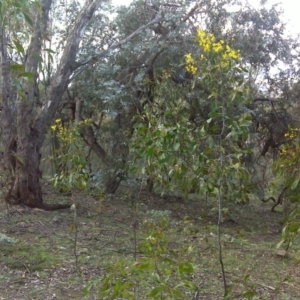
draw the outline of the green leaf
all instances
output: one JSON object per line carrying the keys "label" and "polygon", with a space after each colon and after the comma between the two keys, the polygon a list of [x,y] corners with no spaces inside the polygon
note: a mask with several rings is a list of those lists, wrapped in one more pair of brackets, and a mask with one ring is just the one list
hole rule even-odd
{"label": "green leaf", "polygon": [[246,281],[250,278],[250,274],[248,274],[244,276],[244,281]]}
{"label": "green leaf", "polygon": [[166,156],[165,157],[165,153],[162,153],[161,155],[160,153],[159,160],[165,160]]}
{"label": "green leaf", "polygon": [[18,92],[22,90],[22,86],[19,80],[15,78],[12,79],[14,84],[16,87]]}
{"label": "green leaf", "polygon": [[296,236],[293,240],[293,244],[296,245],[300,245],[300,236]]}
{"label": "green leaf", "polygon": [[91,288],[95,285],[99,283],[99,279],[98,278],[96,279],[89,280],[91,281],[87,284],[88,285],[84,287],[83,291],[82,291],[84,296],[87,296],[90,292]]}
{"label": "green leaf", "polygon": [[49,48],[44,48],[44,51],[54,54],[57,53],[55,51]]}
{"label": "green leaf", "polygon": [[181,292],[179,291],[181,290],[175,289],[171,289],[171,291],[170,291],[172,294],[173,295],[172,299],[184,299],[184,298]]}
{"label": "green leaf", "polygon": [[185,282],[185,286],[194,291],[198,291],[199,290],[199,286],[193,282],[188,280],[186,281]]}
{"label": "green leaf", "polygon": [[183,263],[179,263],[178,270],[180,274],[190,274],[194,272],[194,269],[191,263],[187,262],[181,262]]}
{"label": "green leaf", "polygon": [[25,66],[22,64],[13,64],[15,65],[11,65],[9,68],[12,70],[17,71],[21,71],[25,69]]}
{"label": "green leaf", "polygon": [[178,150],[180,147],[180,143],[178,142],[177,141],[174,145],[174,151],[178,151]]}
{"label": "green leaf", "polygon": [[33,79],[34,74],[32,73],[34,72],[23,72],[19,75],[22,77],[25,77],[26,78],[31,82],[35,81]]}
{"label": "green leaf", "polygon": [[278,250],[285,241],[283,238],[276,246],[276,250],[277,248]]}
{"label": "green leaf", "polygon": [[14,43],[16,48],[18,52],[23,54],[23,56],[25,52],[23,46],[18,42],[20,41],[14,40],[13,39],[13,43]]}
{"label": "green leaf", "polygon": [[24,158],[20,155],[16,153],[13,154],[13,155],[19,163],[24,164]]}
{"label": "green leaf", "polygon": [[27,14],[23,12],[23,15],[26,22],[32,27],[34,27],[34,23],[30,16]]}
{"label": "green leaf", "polygon": [[249,299],[257,295],[258,294],[254,291],[252,291],[248,290],[248,291],[243,292],[243,297],[247,299]]}
{"label": "green leaf", "polygon": [[151,267],[150,263],[145,263],[137,265],[136,269],[139,270],[143,270],[151,268]]}
{"label": "green leaf", "polygon": [[147,296],[150,297],[154,298],[155,297],[159,295],[165,288],[164,286],[159,286],[155,288],[150,291]]}
{"label": "green leaf", "polygon": [[299,177],[292,183],[291,188],[291,190],[295,190],[299,183],[300,179],[300,177]]}
{"label": "green leaf", "polygon": [[289,198],[289,200],[293,203],[300,201],[300,195],[291,195]]}
{"label": "green leaf", "polygon": [[293,223],[288,226],[288,232],[293,233],[297,232],[300,227],[300,223],[299,225],[298,222],[297,223]]}
{"label": "green leaf", "polygon": [[178,258],[178,254],[173,250],[169,250],[169,252],[173,257]]}

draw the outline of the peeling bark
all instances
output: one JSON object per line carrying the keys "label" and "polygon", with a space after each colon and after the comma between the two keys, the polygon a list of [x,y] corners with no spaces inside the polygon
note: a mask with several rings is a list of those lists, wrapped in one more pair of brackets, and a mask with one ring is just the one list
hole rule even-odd
{"label": "peeling bark", "polygon": [[[37,9],[35,24],[28,50],[25,66],[25,71],[33,73],[33,81],[22,81],[24,93],[26,98],[19,96],[17,100],[16,129],[16,133],[8,132],[9,127],[12,128],[11,124],[15,121],[12,117],[11,107],[8,106],[8,101],[3,101],[3,108],[5,112],[5,120],[2,127],[5,132],[5,145],[10,145],[9,140],[11,139],[16,142],[16,150],[14,154],[8,148],[6,151],[10,156],[14,162],[13,178],[9,192],[5,199],[9,204],[23,204],[33,208],[35,207],[47,210],[52,210],[66,208],[70,207],[70,204],[46,204],[43,202],[42,191],[40,183],[40,173],[39,168],[41,155],[40,150],[44,141],[47,128],[50,124],[54,116],[62,97],[69,83],[70,77],[74,69],[76,56],[78,51],[80,42],[86,26],[101,2],[96,0],[87,0],[84,7],[78,16],[77,20],[66,42],[65,48],[56,73],[53,78],[48,96],[45,102],[47,104],[36,117],[33,105],[35,100],[34,95],[35,87],[38,74],[38,60],[37,53],[41,53],[43,38],[46,31],[48,17],[52,2],[52,0],[41,0],[41,9]],[[9,72],[8,68],[2,68],[2,96],[10,93],[7,90],[10,84],[5,84],[8,80]],[[5,41],[5,32],[3,27],[0,38],[1,40],[1,58],[4,65],[8,60],[6,56]],[[13,164],[7,164],[7,168]]]}
{"label": "peeling bark", "polygon": [[[0,28],[0,41],[1,71],[2,85],[1,89],[3,112],[2,127],[3,140],[5,147],[2,161],[10,174],[10,179],[6,179],[12,184],[6,199],[10,204],[24,204],[31,207],[36,207],[50,210],[58,208],[66,208],[67,205],[50,206],[43,203],[41,188],[39,178],[40,150],[44,142],[46,131],[53,119],[66,89],[71,80],[76,77],[75,70],[81,66],[87,64],[90,60],[79,63],[75,61],[81,39],[87,25],[96,10],[102,2],[101,0],[86,0],[85,4],[78,16],[73,28],[68,37],[56,72],[51,80],[49,91],[44,106],[38,114],[34,106],[35,98],[34,94],[38,75],[38,59],[37,54],[41,52],[43,40],[46,32],[48,15],[51,8],[52,0],[41,0],[41,7],[37,8],[35,22],[25,64],[25,71],[33,74],[33,81],[23,82],[24,93],[25,97],[17,97],[17,112],[15,113],[13,105],[11,105],[12,99],[10,76],[6,46],[7,45],[5,28]],[[106,151],[97,143],[92,127],[87,126],[85,130],[85,140],[97,155],[101,158],[103,162],[107,161]],[[146,28],[163,20],[159,13],[152,21],[141,27],[121,41],[110,46],[108,50],[104,51],[100,56],[111,50],[121,46]],[[107,184],[115,187],[108,190],[115,190],[116,184]],[[114,179],[121,178],[118,172]],[[121,157],[125,156],[121,153]]]}
{"label": "peeling bark", "polygon": [[10,185],[13,179],[13,175],[12,171],[15,166],[15,160],[12,155],[16,150],[16,146],[14,134],[15,132],[15,127],[13,121],[14,108],[12,104],[13,99],[12,94],[10,82],[11,82],[9,66],[9,61],[7,55],[7,41],[5,25],[2,23],[0,26],[0,62],[1,68],[0,67],[1,96],[1,103],[2,107],[1,116],[1,137],[2,145],[0,162],[1,178],[1,185],[6,186]]}

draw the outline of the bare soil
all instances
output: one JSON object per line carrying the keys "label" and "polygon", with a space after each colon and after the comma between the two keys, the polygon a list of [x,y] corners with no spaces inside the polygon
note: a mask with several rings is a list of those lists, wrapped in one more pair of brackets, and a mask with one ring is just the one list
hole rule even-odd
{"label": "bare soil", "polygon": [[[14,244],[0,243],[0,300],[9,299],[21,300],[34,299],[100,299],[96,289],[92,289],[89,295],[84,298],[82,290],[92,278],[99,278],[104,274],[105,268],[121,257],[132,259],[135,253],[133,224],[141,224],[146,217],[149,210],[171,211],[171,219],[168,236],[173,248],[178,248],[184,244],[191,246],[193,264],[197,267],[192,279],[200,288],[199,293],[193,295],[192,299],[223,300],[223,284],[219,260],[217,237],[217,212],[216,205],[194,197],[187,201],[175,196],[162,197],[152,195],[131,186],[123,186],[112,199],[103,199],[78,192],[73,197],[54,192],[50,186],[45,183],[45,203],[61,203],[74,201],[77,206],[78,231],[76,252],[78,260],[77,268],[74,252],[75,231],[74,226],[74,212],[69,209],[51,212],[17,206],[9,208],[10,216],[4,203],[1,204],[0,223],[0,232],[15,240]],[[257,293],[250,299],[300,299],[300,249],[295,247],[284,257],[277,254],[276,245],[280,240],[281,234],[283,213],[270,213],[271,204],[253,201],[246,205],[232,205],[224,214],[222,225],[222,236],[223,258],[227,282],[232,289],[230,299],[243,299],[243,293],[250,291]],[[137,232],[138,243],[142,241],[143,235],[139,226]]]}

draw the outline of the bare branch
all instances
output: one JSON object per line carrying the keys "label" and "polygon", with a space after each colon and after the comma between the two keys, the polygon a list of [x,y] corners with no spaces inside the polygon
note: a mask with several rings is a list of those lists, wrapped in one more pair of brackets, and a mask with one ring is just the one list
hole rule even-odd
{"label": "bare branch", "polygon": [[[140,27],[128,36],[122,40],[110,46],[107,50],[103,51],[100,55],[95,55],[84,60],[76,63],[74,67],[74,69],[76,69],[81,66],[85,66],[93,61],[97,61],[99,58],[103,56],[110,51],[115,49],[125,44],[135,36],[145,29],[154,24],[161,22],[163,18],[160,13],[156,16],[156,18],[151,21],[145,25],[144,25]],[[72,78],[70,80],[74,79],[86,69],[84,68],[73,74]]]}
{"label": "bare branch", "polygon": [[154,24],[162,21],[163,19],[163,18],[160,13],[156,16],[157,17],[145,25],[142,26],[135,31],[127,37],[119,42],[112,45],[108,50],[112,50],[115,49],[128,42],[128,41],[139,33],[146,28]]}
{"label": "bare branch", "polygon": [[87,0],[82,10],[78,16],[77,20],[68,38],[57,70],[51,83],[49,94],[46,103],[35,122],[34,127],[40,134],[39,140],[39,144],[42,145],[44,138],[44,133],[52,120],[60,102],[63,94],[65,91],[70,81],[70,77],[74,70],[76,65],[75,62],[77,53],[78,53],[80,41],[87,25],[94,13],[98,8],[102,1],[96,0]]}

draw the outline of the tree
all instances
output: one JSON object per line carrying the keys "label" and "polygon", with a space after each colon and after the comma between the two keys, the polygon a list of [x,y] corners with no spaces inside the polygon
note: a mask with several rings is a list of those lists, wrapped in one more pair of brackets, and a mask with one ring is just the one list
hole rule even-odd
{"label": "tree", "polygon": [[[147,107],[144,114],[139,121],[133,141],[133,146],[141,170],[151,175],[160,190],[172,188],[186,195],[191,192],[212,197],[217,197],[216,189],[221,188],[223,197],[236,198],[234,186],[239,185],[240,201],[245,194],[242,187],[247,177],[242,161],[243,155],[250,152],[244,144],[248,137],[251,117],[246,107],[252,96],[250,87],[241,75],[246,71],[239,65],[240,57],[240,52],[233,49],[222,40],[218,40],[211,34],[199,29],[197,38],[200,52],[193,54],[188,52],[183,59],[187,71],[194,75],[194,79],[184,86],[176,86],[172,83],[170,74],[165,73],[164,82],[156,92],[155,105]],[[190,99],[194,97],[197,101],[197,105]],[[205,87],[204,93],[201,87]]]}
{"label": "tree", "polygon": [[[34,3],[32,13],[37,15],[29,28],[30,40],[23,64],[18,64],[23,71],[20,75],[20,82],[21,88],[15,98],[12,92],[14,86],[10,83],[11,71],[16,64],[10,66],[7,51],[7,46],[10,36],[8,18],[8,10],[2,11],[1,30],[1,62],[3,66],[1,70],[2,82],[3,130],[4,136],[4,151],[3,162],[6,172],[10,174],[11,186],[5,200],[11,204],[24,204],[30,207],[37,207],[49,210],[68,207],[68,205],[46,205],[43,201],[39,177],[40,150],[42,146],[47,128],[54,116],[62,96],[70,81],[70,77],[76,68],[76,56],[79,48],[79,44],[87,24],[99,6],[100,1],[87,0],[76,21],[68,37],[57,69],[51,81],[48,94],[41,109],[37,109],[35,94],[37,81],[41,59],[40,53],[48,34],[47,29],[47,23],[51,6],[53,0],[44,0]],[[13,9],[18,9],[18,4],[14,3]],[[18,50],[23,52],[20,45]]]}
{"label": "tree", "polygon": [[[82,131],[83,138],[104,164],[100,172],[106,176],[105,187],[107,193],[114,193],[122,180],[126,177],[126,166],[129,150],[128,145],[133,132],[134,116],[137,112],[143,110],[144,102],[151,102],[152,94],[156,80],[153,69],[166,49],[170,50],[169,44],[173,43],[179,45],[188,36],[184,36],[184,28],[189,28],[188,21],[195,13],[200,12],[200,7],[197,3],[190,8],[182,2],[175,5],[170,5],[166,2],[162,2],[159,8],[153,8],[150,4],[137,1],[128,8],[119,8],[119,15],[109,28],[103,30],[108,44],[110,39],[126,39],[131,33],[147,25],[143,35],[137,35],[129,42],[109,54],[104,58],[96,61],[90,68],[75,79],[74,84],[69,90],[74,103],[77,96],[81,97],[82,103],[80,115],[83,119],[92,118],[94,122],[92,126],[86,126]],[[93,56],[93,47],[87,46],[81,54],[86,59],[87,53]],[[90,29],[91,38],[97,39],[98,35],[103,33],[94,34],[97,29],[92,25]],[[168,19],[162,18],[157,24],[152,22],[154,17],[168,14]],[[162,34],[157,32],[157,27],[163,24],[169,29]],[[107,143],[98,141],[100,135],[110,136]],[[96,49],[108,46],[102,40],[97,43]],[[103,126],[102,122],[104,114],[110,126]],[[169,62],[173,61],[172,56],[181,55],[169,52]]]}
{"label": "tree", "polygon": [[[94,124],[87,129],[90,134],[85,136],[97,155],[107,165],[101,165],[100,172],[107,175],[106,188],[107,193],[114,193],[122,179],[126,177],[126,162],[128,158],[128,149],[136,120],[134,114],[143,114],[146,105],[155,106],[153,99],[161,96],[160,94],[165,85],[165,72],[169,73],[171,80],[171,86],[167,92],[171,90],[176,85],[181,92],[183,98],[188,98],[190,110],[190,121],[200,116],[205,119],[208,107],[198,101],[199,95],[203,97],[208,96],[206,87],[199,80],[195,89],[191,91],[186,88],[193,76],[186,71],[182,64],[182,58],[188,52],[196,52],[197,48],[194,43],[195,29],[199,24],[218,39],[224,40],[235,49],[240,49],[242,62],[249,67],[249,72],[246,77],[253,90],[253,98],[270,93],[283,87],[277,85],[259,86],[257,81],[272,77],[269,71],[281,61],[289,64],[295,56],[291,50],[298,43],[284,36],[284,26],[280,18],[280,14],[276,6],[267,9],[262,7],[258,12],[251,7],[236,7],[234,11],[230,6],[234,2],[202,0],[204,1],[180,1],[176,4],[169,1],[134,1],[128,8],[122,7],[106,33],[107,41],[119,38],[123,39],[144,24],[150,21],[157,13],[164,17],[160,22],[147,28],[142,35],[137,35],[130,41],[109,54],[104,58],[95,62],[86,72],[77,77],[70,91],[74,97],[80,95],[83,104],[82,109],[82,115],[83,119],[92,117]],[[105,47],[102,41],[90,47],[88,42],[85,50],[80,54],[84,56],[95,49]],[[253,114],[258,109],[250,100],[246,108]],[[109,122],[109,126],[98,123],[104,114]],[[94,27],[91,25],[89,37],[93,37]],[[108,142],[100,142],[100,136],[105,136]]]}
{"label": "tree", "polygon": [[[63,40],[59,45],[58,66],[54,67],[50,40],[52,32],[48,24],[48,18],[54,4],[49,0],[19,2],[12,0],[7,0],[1,8],[1,88],[3,121],[1,125],[3,140],[3,149],[2,164],[10,187],[6,199],[11,204],[22,203],[32,207],[56,208],[43,203],[39,177],[40,152],[46,132],[59,108],[63,96],[68,86],[72,108],[80,120],[92,118],[91,126],[82,126],[81,134],[85,141],[104,163],[108,176],[105,189],[109,193],[115,192],[125,170],[129,151],[128,145],[133,133],[135,121],[133,117],[136,112],[143,112],[147,104],[152,105],[155,94],[160,88],[164,72],[168,70],[172,83],[181,87],[193,78],[182,66],[182,58],[185,53],[196,51],[193,39],[196,24],[201,24],[218,39],[222,39],[237,49],[241,49],[244,62],[257,70],[261,67],[267,68],[275,63],[264,56],[259,60],[255,59],[247,52],[248,46],[266,44],[267,48],[261,49],[279,57],[288,58],[289,49],[286,40],[283,47],[277,47],[276,41],[283,42],[282,31],[277,30],[277,39],[270,42],[270,36],[263,37],[266,30],[275,32],[279,21],[274,10],[255,13],[249,8],[240,12],[231,13],[226,8],[233,2],[204,0],[200,1],[181,1],[174,3],[167,1],[136,1],[128,8],[120,8],[118,17],[113,21],[101,14],[94,14],[98,7],[107,2],[87,0],[80,11],[75,1],[71,1],[73,10],[66,11],[66,19],[70,22],[63,33]],[[102,116],[109,113],[111,128],[115,129],[108,142],[101,145],[98,138],[103,127],[99,126]],[[191,112],[205,113],[206,108],[197,102],[197,95],[192,91],[190,101]],[[45,82],[43,98],[39,97],[41,80]],[[198,84],[199,93],[206,94],[205,86]],[[227,29],[224,25],[230,17],[232,26]],[[261,26],[251,27],[256,22]],[[80,48],[80,41],[84,41]]]}
{"label": "tree", "polygon": [[[59,61],[57,68],[51,78],[47,78],[50,83],[41,108],[36,104],[37,82],[43,62],[41,53],[52,51],[44,48],[46,40],[50,39],[50,33],[47,28],[48,19],[52,4],[52,0],[42,0],[35,2],[28,1],[21,4],[17,1],[5,2],[1,9],[1,34],[0,38],[1,60],[2,105],[3,109],[2,116],[3,147],[2,166],[8,177],[9,189],[5,201],[11,204],[24,204],[30,207],[37,207],[50,210],[69,207],[69,205],[51,205],[43,203],[42,193],[39,175],[40,151],[44,141],[46,132],[54,117],[64,93],[72,78],[76,69],[87,62],[76,61],[80,43],[87,25],[102,2],[97,0],[87,0],[83,6],[67,36]],[[24,50],[26,41],[22,44],[18,39],[14,40],[15,47],[10,52],[8,47],[14,35],[12,26],[18,25],[21,17],[24,26],[26,23],[26,29],[22,31],[25,37],[30,37],[28,48]],[[20,54],[12,64],[10,60],[8,53],[16,54]],[[131,36],[122,42],[112,45],[112,49],[127,41]],[[13,22],[8,21],[13,14],[14,16]],[[155,24],[160,18],[151,21]],[[18,87],[18,93],[12,92]],[[16,78],[13,70],[18,74]],[[33,20],[30,15],[34,16]]]}

